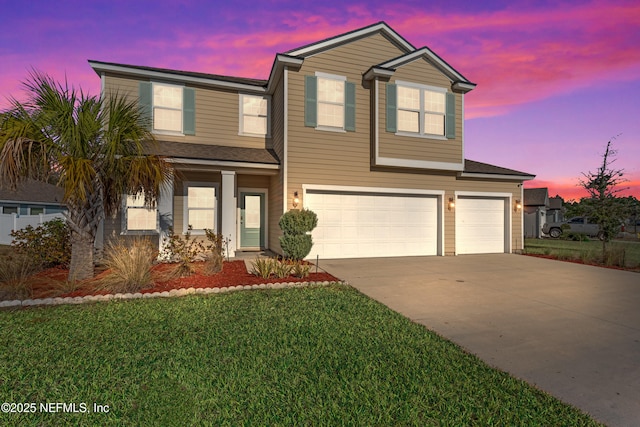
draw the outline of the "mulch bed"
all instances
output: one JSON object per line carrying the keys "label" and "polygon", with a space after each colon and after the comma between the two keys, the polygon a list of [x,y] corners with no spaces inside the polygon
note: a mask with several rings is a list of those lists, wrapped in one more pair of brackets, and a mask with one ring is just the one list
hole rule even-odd
{"label": "mulch bed", "polygon": [[[152,273],[154,280],[153,286],[139,291],[141,293],[149,293],[169,291],[174,289],[191,288],[203,288],[226,287],[244,285],[291,282],[310,282],[339,281],[335,277],[325,272],[311,273],[305,279],[294,277],[264,279],[251,274],[247,270],[243,260],[224,262],[222,272],[208,276],[201,273],[201,267],[198,263],[194,264],[195,273],[187,277],[172,279],[168,277],[175,264],[158,264],[154,266]],[[74,297],[92,295],[105,295],[113,292],[100,289],[99,279],[106,273],[101,271],[95,278],[81,282],[73,291],[61,293],[60,289],[66,281],[68,276],[68,270],[59,268],[50,268],[35,275],[32,282],[33,290],[32,298],[65,297]],[[315,271],[314,266],[311,271]]]}
{"label": "mulch bed", "polygon": [[601,264],[594,262],[586,262],[580,259],[561,259],[558,257],[553,255],[535,254],[524,254],[527,256],[535,257],[554,260],[565,262],[569,262],[578,264],[594,266],[599,267],[619,270],[636,272],[640,272],[640,268],[626,268],[617,266],[613,266]]}

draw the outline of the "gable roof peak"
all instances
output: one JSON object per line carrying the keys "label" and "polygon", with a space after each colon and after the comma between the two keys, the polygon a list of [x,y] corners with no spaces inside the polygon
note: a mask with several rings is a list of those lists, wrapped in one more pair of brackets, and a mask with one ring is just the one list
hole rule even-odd
{"label": "gable roof peak", "polygon": [[333,48],[376,33],[380,33],[384,35],[393,43],[406,52],[410,52],[416,50],[414,46],[401,36],[384,21],[379,22],[316,42],[290,50],[284,53],[291,56],[306,57]]}

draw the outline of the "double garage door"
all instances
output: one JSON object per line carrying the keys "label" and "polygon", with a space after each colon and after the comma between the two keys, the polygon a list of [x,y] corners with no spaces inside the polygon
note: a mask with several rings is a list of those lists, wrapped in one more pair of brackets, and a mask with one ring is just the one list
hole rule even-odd
{"label": "double garage door", "polygon": [[[307,190],[304,200],[305,207],[310,209],[318,215],[318,225],[312,234],[314,243],[310,257],[318,255],[322,258],[362,258],[371,257],[436,255],[442,252],[439,248],[441,239],[441,215],[437,196],[416,194],[374,193]],[[505,252],[505,199],[461,197],[456,200],[455,210],[456,236],[456,254]]]}
{"label": "double garage door", "polygon": [[438,200],[435,196],[377,193],[314,191],[308,190],[304,199],[305,206],[318,214],[318,225],[312,233],[314,244],[310,257],[318,255],[323,258],[347,258],[401,256],[434,255],[438,254]]}

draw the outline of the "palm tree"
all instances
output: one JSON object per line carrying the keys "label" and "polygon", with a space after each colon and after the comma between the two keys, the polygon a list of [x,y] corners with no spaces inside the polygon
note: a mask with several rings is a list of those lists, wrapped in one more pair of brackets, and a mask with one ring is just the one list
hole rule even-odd
{"label": "palm tree", "polygon": [[93,277],[95,236],[100,222],[108,215],[114,214],[121,205],[123,194],[144,194],[146,204],[150,207],[156,202],[162,186],[167,184],[173,171],[163,157],[144,155],[144,143],[155,142],[145,112],[141,111],[136,100],[128,100],[116,93],[105,97],[90,96],[69,86],[66,81],[62,85],[43,73],[32,71],[23,84],[29,96],[24,103],[11,98],[11,107],[0,115],[0,184],[16,186],[24,177],[55,182],[64,189],[64,202],[67,207],[66,220],[70,228],[72,249],[69,279],[78,280]]}

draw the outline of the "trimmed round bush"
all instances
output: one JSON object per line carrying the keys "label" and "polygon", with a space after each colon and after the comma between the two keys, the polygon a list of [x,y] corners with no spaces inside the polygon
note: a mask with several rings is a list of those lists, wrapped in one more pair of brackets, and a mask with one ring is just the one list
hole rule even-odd
{"label": "trimmed round bush", "polygon": [[285,255],[285,257],[297,260],[303,260],[310,252],[313,244],[312,241],[312,236],[307,234],[291,235],[286,234],[280,238],[280,244]]}
{"label": "trimmed round bush", "polygon": [[317,216],[313,211],[306,209],[299,210],[294,209],[283,214],[279,221],[279,225],[285,235],[288,234],[294,235],[305,234],[312,231],[317,225]]}
{"label": "trimmed round bush", "polygon": [[282,230],[284,235],[280,238],[280,244],[285,256],[295,260],[301,260],[307,256],[310,252],[313,244],[311,235],[309,234],[317,225],[318,220],[317,216],[314,212],[307,209],[301,210],[291,210],[283,214],[279,221],[279,225]]}

